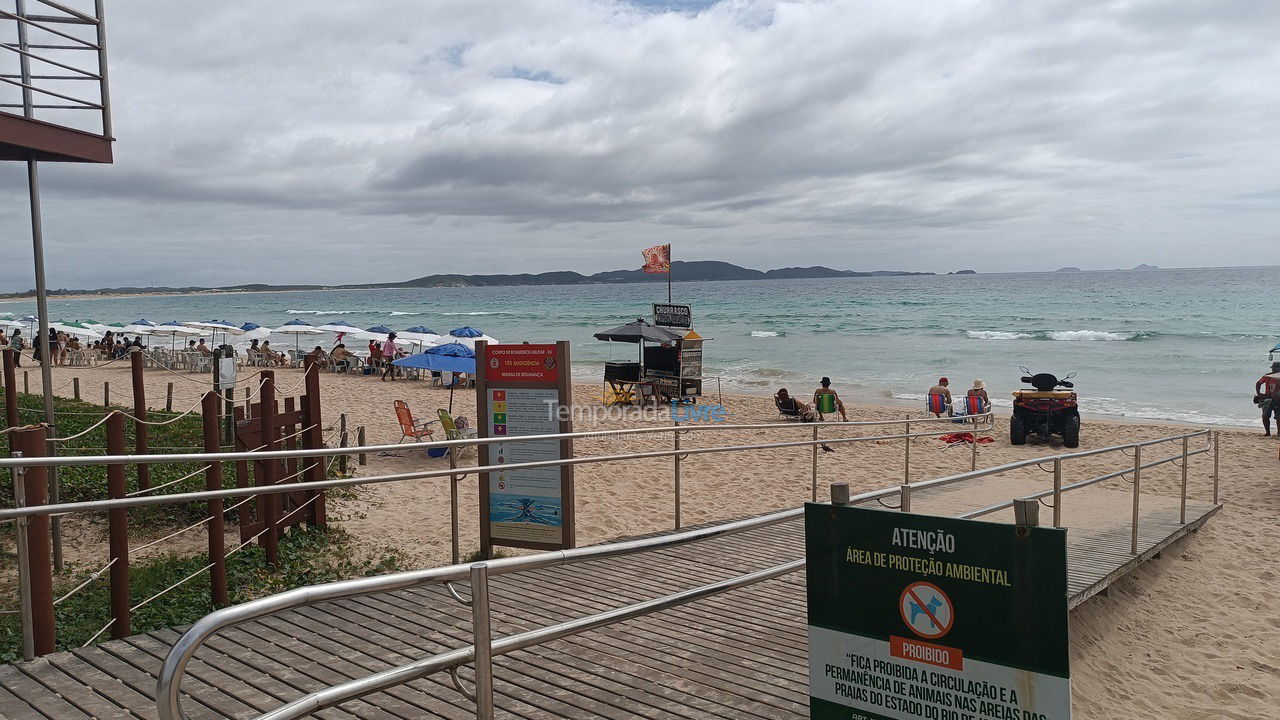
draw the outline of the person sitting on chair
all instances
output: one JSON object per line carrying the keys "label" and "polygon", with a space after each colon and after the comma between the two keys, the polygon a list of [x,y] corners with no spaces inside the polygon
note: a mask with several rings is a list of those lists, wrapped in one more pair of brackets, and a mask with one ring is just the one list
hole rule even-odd
{"label": "person sitting on chair", "polygon": [[967,396],[972,397],[980,397],[982,403],[981,407],[983,412],[987,412],[990,408],[991,404],[986,390],[984,381],[980,379],[975,379],[972,388],[967,391]]}
{"label": "person sitting on chair", "polygon": [[[952,413],[952,396],[949,387],[949,380],[945,377],[940,377],[937,385],[929,388],[928,395],[940,395],[945,398],[946,410],[949,417]],[[941,412],[934,412],[935,417],[942,417]]]}
{"label": "person sitting on chair", "polygon": [[339,343],[329,355],[334,365],[336,371],[346,371],[351,367],[353,355],[346,347],[344,343]]}
{"label": "person sitting on chair", "polygon": [[825,420],[825,413],[838,411],[842,421],[848,421],[845,408],[836,391],[830,388],[831,382],[829,377],[822,377],[820,381],[820,387],[815,391],[813,399],[813,407],[817,410],[819,420]]}
{"label": "person sitting on chair", "polygon": [[810,406],[802,403],[794,397],[790,396],[786,388],[781,388],[775,395],[775,404],[779,412],[786,417],[793,417],[805,421],[811,421],[814,417],[813,412]]}

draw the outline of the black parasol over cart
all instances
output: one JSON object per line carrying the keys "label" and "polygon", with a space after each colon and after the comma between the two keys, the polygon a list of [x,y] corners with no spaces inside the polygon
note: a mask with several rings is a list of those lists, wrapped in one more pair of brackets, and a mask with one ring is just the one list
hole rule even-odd
{"label": "black parasol over cart", "polygon": [[593,336],[601,340],[634,343],[638,345],[638,362],[607,362],[605,368],[605,382],[613,403],[644,402],[648,397],[678,399],[687,402],[701,394],[701,378],[702,338],[691,331],[680,332],[666,327],[656,326],[640,318],[622,326],[598,333]]}

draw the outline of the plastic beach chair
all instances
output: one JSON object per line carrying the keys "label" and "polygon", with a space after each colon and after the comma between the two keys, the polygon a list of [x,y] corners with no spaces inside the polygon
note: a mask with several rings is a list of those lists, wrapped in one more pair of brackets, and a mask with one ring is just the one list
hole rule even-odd
{"label": "plastic beach chair", "polygon": [[[451,440],[471,439],[477,437],[477,431],[473,428],[465,428],[460,426],[446,409],[438,409],[437,413],[441,426],[444,430],[446,435],[446,439]],[[455,458],[460,457],[468,448],[468,446],[458,446],[453,449]]]}
{"label": "plastic beach chair", "polygon": [[403,442],[405,438],[410,438],[419,443],[425,438],[430,439],[434,433],[430,427],[435,421],[425,421],[420,424],[416,423],[409,408],[403,400],[395,400],[394,406],[398,422],[403,435],[398,442]]}
{"label": "plastic beach chair", "polygon": [[926,411],[933,414],[944,415],[950,413],[950,405],[947,403],[946,396],[939,393],[928,394],[926,401]]}

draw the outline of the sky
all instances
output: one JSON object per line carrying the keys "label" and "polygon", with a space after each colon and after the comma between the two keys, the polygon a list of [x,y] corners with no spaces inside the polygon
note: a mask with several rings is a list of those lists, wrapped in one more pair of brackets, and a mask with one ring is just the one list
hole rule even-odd
{"label": "sky", "polygon": [[[676,260],[724,260],[754,268],[821,265],[853,270],[1010,271],[1081,267],[1275,265],[1280,237],[1280,82],[1280,4],[1269,0],[989,1],[560,0],[459,0],[351,2],[188,3],[135,0],[107,6],[116,162],[110,165],[41,164],[49,287],[61,288],[397,281],[434,273],[492,273],[637,268],[642,247],[670,241]],[[0,163],[0,291],[33,287],[25,165]]]}

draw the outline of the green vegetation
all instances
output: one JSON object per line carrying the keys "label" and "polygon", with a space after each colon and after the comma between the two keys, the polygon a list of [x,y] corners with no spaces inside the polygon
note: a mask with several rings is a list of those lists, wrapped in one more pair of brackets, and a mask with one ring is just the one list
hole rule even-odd
{"label": "green vegetation", "polygon": [[[234,604],[304,585],[393,572],[403,569],[400,555],[389,551],[377,562],[354,558],[348,536],[342,530],[293,529],[281,536],[278,568],[267,564],[263,550],[252,544],[227,559],[229,600]],[[132,616],[132,634],[192,623],[213,610],[207,570],[138,610]],[[109,586],[105,575],[55,608],[58,650],[82,646],[110,620]],[[131,567],[130,580],[132,606],[206,567],[207,556],[199,554],[191,556],[159,558]],[[18,615],[0,615],[0,662],[11,662],[21,658],[21,633]],[[71,589],[83,576],[59,584],[55,597]],[[98,638],[99,642],[110,638],[110,630]]]}
{"label": "green vegetation", "polygon": [[[268,565],[263,550],[254,543],[233,554],[226,562],[229,599],[233,604],[300,586],[399,570],[403,561],[396,551],[383,551],[375,561],[355,558],[348,536],[342,530],[294,527],[283,533],[279,544],[279,566]],[[206,552],[172,555],[132,561],[130,568],[130,590],[132,607],[189,577],[186,582],[133,612],[131,630],[134,634],[191,623],[213,610]],[[110,621],[110,591],[107,572],[55,607],[58,649],[75,648],[87,642]],[[88,430],[85,435],[58,445],[59,454],[106,455],[106,424],[87,430],[103,418],[103,407],[84,402],[57,398],[55,402],[59,437],[70,437]],[[193,524],[207,516],[204,502],[136,508],[129,512],[131,546]],[[157,453],[199,452],[203,449],[202,419],[197,413],[149,429],[149,446]],[[106,499],[107,477],[104,465],[62,468],[58,473],[63,503]],[[155,495],[203,490],[206,479],[199,463],[151,465],[151,484],[154,488],[194,473],[190,478],[155,491]],[[2,610],[17,610],[14,525],[0,526],[0,593]],[[0,662],[10,662],[21,657],[21,632],[18,614],[0,615]],[[55,579],[55,597],[60,597],[85,580],[93,568],[71,567]],[[41,396],[19,394],[19,417],[25,424],[41,421],[43,408]],[[105,517],[104,513],[86,518],[95,530],[88,535],[102,547],[96,557],[107,558]],[[0,474],[0,506],[13,506],[12,484],[7,472]],[[228,512],[226,540],[228,551],[239,544],[236,528],[237,511]],[[126,492],[137,491],[137,467],[126,465]],[[179,414],[151,410],[148,419],[153,422],[177,418]],[[126,449],[134,448],[134,422],[126,421]],[[233,468],[224,464],[224,487],[235,487]],[[191,531],[202,539],[206,531],[201,527]],[[111,638],[110,630],[97,638],[98,642]]]}

